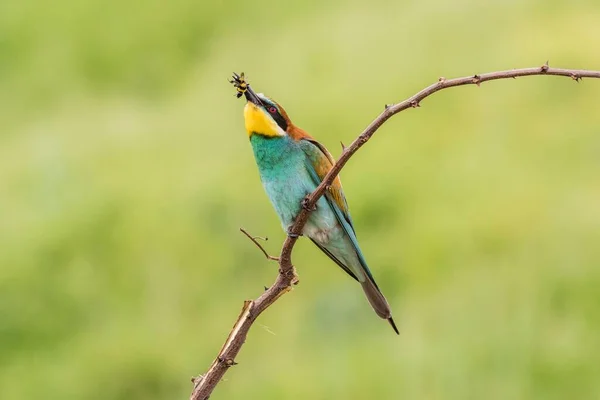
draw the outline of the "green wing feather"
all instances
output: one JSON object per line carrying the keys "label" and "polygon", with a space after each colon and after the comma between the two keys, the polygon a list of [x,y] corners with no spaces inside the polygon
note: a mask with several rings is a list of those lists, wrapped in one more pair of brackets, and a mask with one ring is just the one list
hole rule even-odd
{"label": "green wing feather", "polygon": [[[357,255],[362,268],[370,280],[375,283],[374,279],[369,269],[358,244],[355,232],[341,184],[337,178],[330,190],[326,191],[324,195],[327,202],[336,215],[336,218],[349,238]],[[319,185],[327,173],[333,166],[333,160],[331,156],[324,147],[313,139],[302,139],[301,146],[306,155],[306,167],[315,185]],[[354,278],[358,280],[354,273],[345,265],[336,258],[328,251],[321,246],[317,244],[318,247],[349,274]]]}

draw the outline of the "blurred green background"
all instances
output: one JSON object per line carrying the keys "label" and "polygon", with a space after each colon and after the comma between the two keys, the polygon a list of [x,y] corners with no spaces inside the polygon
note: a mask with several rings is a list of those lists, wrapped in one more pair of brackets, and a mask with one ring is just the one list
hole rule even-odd
{"label": "blurred green background", "polygon": [[[342,1],[320,2],[148,0],[0,1],[0,396],[4,399],[186,399],[191,389],[189,378],[208,369],[246,298],[254,298],[275,279],[276,270],[238,230],[239,226],[270,238],[265,247],[277,254],[284,236],[260,184],[241,116],[243,104],[226,80],[232,71],[245,71],[254,88],[282,102],[294,121],[339,155],[341,141],[347,144],[383,109],[384,104],[399,101],[438,79],[503,69],[543,65],[600,70],[600,4],[596,1]],[[600,399],[600,81],[532,77],[447,90],[389,121],[346,167],[342,174],[360,242],[401,329],[399,338],[373,313],[357,285],[305,239],[293,253],[302,283],[259,319],[237,361],[212,399]]]}

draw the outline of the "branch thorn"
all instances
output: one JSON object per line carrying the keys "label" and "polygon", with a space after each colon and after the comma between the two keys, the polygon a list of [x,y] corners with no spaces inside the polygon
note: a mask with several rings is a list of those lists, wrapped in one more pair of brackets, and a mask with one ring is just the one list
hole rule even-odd
{"label": "branch thorn", "polygon": [[541,66],[541,72],[546,73],[548,71],[549,67],[549,61],[547,60],[545,64]]}
{"label": "branch thorn", "polygon": [[438,79],[438,83],[442,84],[446,82],[446,78],[444,77],[439,77]]}
{"label": "branch thorn", "polygon": [[225,359],[219,356],[217,359],[219,362],[224,364],[228,367],[230,367],[239,364],[230,358]]}
{"label": "branch thorn", "polygon": [[345,151],[346,147],[341,140],[340,142],[342,149],[342,151]]}
{"label": "branch thorn", "polygon": [[410,102],[410,106],[413,108],[417,108],[421,106],[420,105],[418,101],[417,100],[413,100]]}
{"label": "branch thorn", "polygon": [[481,77],[477,74],[475,74],[472,79],[472,82],[478,86],[479,87],[481,83]]}

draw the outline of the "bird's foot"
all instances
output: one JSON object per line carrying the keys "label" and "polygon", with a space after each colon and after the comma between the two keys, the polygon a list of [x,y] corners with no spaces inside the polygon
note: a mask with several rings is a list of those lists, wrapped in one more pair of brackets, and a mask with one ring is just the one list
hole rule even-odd
{"label": "bird's foot", "polygon": [[316,205],[310,205],[309,202],[309,195],[308,195],[301,201],[301,205],[304,210],[311,212],[316,210]]}
{"label": "bird's foot", "polygon": [[287,230],[287,235],[292,238],[296,239],[303,235],[302,234],[298,234],[294,233],[291,231],[291,227],[290,226]]}

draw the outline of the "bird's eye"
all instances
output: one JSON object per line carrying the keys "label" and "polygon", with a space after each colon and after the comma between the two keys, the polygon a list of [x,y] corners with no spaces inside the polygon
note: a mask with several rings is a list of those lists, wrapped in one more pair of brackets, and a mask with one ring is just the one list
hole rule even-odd
{"label": "bird's eye", "polygon": [[268,108],[268,110],[271,114],[275,114],[277,111],[276,107],[272,106]]}

